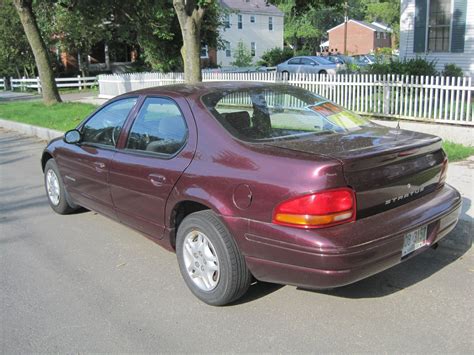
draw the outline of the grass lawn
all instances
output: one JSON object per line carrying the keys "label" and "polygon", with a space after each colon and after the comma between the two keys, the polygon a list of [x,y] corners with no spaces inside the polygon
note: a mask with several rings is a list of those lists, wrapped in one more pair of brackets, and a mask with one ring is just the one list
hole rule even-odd
{"label": "grass lawn", "polygon": [[64,131],[75,128],[83,119],[98,107],[92,104],[76,103],[61,103],[48,106],[44,105],[41,101],[20,101],[16,102],[0,103],[0,118],[6,119],[23,123]]}
{"label": "grass lawn", "polygon": [[464,145],[446,141],[447,142],[443,142],[443,148],[448,156],[448,158],[450,162],[462,160],[472,155],[474,155],[474,147],[470,146],[464,146]]}
{"label": "grass lawn", "polygon": [[[91,104],[77,103],[61,103],[49,106],[45,106],[41,101],[24,101],[22,102],[9,102],[0,104],[0,118],[54,129],[61,131],[65,131],[73,128],[87,116],[95,110],[97,106]],[[465,159],[474,154],[474,148],[451,142],[444,142],[443,147],[447,154],[451,162]]]}

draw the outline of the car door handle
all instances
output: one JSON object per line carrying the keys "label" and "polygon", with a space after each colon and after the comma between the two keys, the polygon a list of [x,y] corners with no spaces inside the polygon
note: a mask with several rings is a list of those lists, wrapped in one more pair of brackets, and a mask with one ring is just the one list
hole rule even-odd
{"label": "car door handle", "polygon": [[149,174],[148,178],[149,180],[154,186],[159,187],[163,186],[163,185],[166,181],[166,177],[162,175],[156,174]]}
{"label": "car door handle", "polygon": [[101,162],[94,162],[93,164],[95,168],[95,170],[99,173],[103,173],[105,170],[106,166],[107,165]]}

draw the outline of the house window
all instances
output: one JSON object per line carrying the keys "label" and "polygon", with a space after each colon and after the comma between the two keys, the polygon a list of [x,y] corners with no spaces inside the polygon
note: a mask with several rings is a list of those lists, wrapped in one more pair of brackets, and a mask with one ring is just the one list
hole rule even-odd
{"label": "house window", "polygon": [[226,41],[224,42],[225,44],[225,53],[226,57],[231,57],[231,47],[230,42]]}
{"label": "house window", "polygon": [[251,56],[254,57],[256,56],[256,44],[255,42],[251,42]]}
{"label": "house window", "polygon": [[269,17],[268,20],[268,29],[271,31],[273,31],[273,17]]}
{"label": "house window", "polygon": [[208,46],[206,45],[201,48],[200,57],[205,59],[209,57],[208,54]]}
{"label": "house window", "polygon": [[230,15],[228,14],[226,14],[224,20],[224,27],[226,28],[230,28]]}
{"label": "house window", "polygon": [[428,32],[428,51],[437,52],[449,52],[450,27],[451,17],[451,1],[441,0],[430,0],[429,3]]}
{"label": "house window", "polygon": [[250,21],[251,23],[255,23],[255,16],[251,15],[253,16],[250,16]]}
{"label": "house window", "polygon": [[383,32],[383,38],[386,39],[387,39],[387,33],[385,32]]}
{"label": "house window", "polygon": [[382,38],[380,37],[381,33],[381,32],[376,32],[376,38],[378,39]]}
{"label": "house window", "polygon": [[242,29],[243,28],[242,21],[242,15],[239,14],[238,17],[238,29]]}

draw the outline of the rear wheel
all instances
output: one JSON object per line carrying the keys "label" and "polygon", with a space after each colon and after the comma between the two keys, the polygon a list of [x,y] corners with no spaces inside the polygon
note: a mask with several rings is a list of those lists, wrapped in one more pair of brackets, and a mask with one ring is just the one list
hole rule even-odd
{"label": "rear wheel", "polygon": [[79,208],[79,206],[73,204],[68,196],[58,170],[57,165],[53,159],[49,159],[45,165],[44,174],[44,182],[47,195],[49,203],[52,209],[59,214],[68,214],[73,212]]}
{"label": "rear wheel", "polygon": [[321,75],[326,75],[327,74],[326,70],[322,70],[317,73]]}
{"label": "rear wheel", "polygon": [[176,251],[181,274],[192,293],[201,300],[208,304],[218,306],[227,304],[240,298],[247,290],[251,281],[251,275],[246,266],[245,261],[238,248],[233,238],[218,217],[210,209],[189,214],[182,222],[178,228],[176,242]]}
{"label": "rear wheel", "polygon": [[282,74],[282,79],[285,80],[289,80],[289,72],[287,71],[283,71]]}

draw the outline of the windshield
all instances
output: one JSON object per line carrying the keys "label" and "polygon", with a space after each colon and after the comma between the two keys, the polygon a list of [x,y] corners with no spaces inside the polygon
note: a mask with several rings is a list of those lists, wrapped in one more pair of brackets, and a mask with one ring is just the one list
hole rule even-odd
{"label": "windshield", "polygon": [[345,109],[306,90],[286,85],[274,86],[215,92],[203,96],[202,101],[214,117],[233,135],[242,140],[250,142],[271,141],[279,139],[294,139],[310,135],[343,133],[344,132],[358,130],[362,127],[372,125],[369,121]]}

